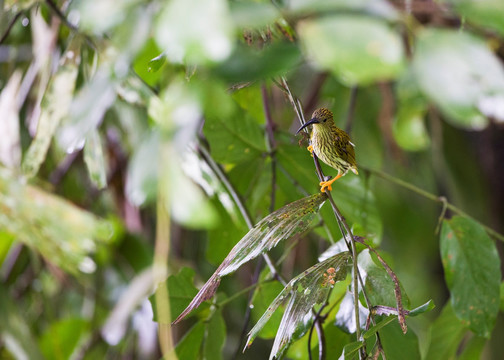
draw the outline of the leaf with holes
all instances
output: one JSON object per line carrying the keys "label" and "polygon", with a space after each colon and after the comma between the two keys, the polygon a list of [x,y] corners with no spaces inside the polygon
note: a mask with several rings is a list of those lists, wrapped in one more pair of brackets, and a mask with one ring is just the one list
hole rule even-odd
{"label": "leaf with holes", "polygon": [[220,282],[220,278],[228,274],[237,270],[240,266],[274,247],[282,240],[290,238],[295,235],[305,232],[309,227],[315,215],[328,197],[324,193],[318,193],[291,203],[272,213],[262,220],[255,226],[236,244],[228,255],[210,278],[200,290],[187,307],[177,318],[174,323],[179,322],[204,301],[212,297],[215,293]]}
{"label": "leaf with holes", "polygon": [[312,321],[312,315],[311,311],[314,306],[322,303],[326,300],[330,290],[335,283],[346,279],[347,269],[346,267],[350,256],[348,252],[344,252],[329,258],[313,266],[290,281],[282,291],[275,299],[261,318],[249,333],[247,344],[247,348],[251,345],[256,336],[280,305],[290,298],[281,321],[270,355],[270,359],[279,358],[293,339],[294,336],[301,337],[309,326],[308,324]]}

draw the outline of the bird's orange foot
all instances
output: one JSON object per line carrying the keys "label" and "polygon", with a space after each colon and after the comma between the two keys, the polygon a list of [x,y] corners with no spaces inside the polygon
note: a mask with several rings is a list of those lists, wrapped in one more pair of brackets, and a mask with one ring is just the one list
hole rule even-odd
{"label": "bird's orange foot", "polygon": [[311,154],[312,158],[313,156],[313,152],[314,150],[312,145],[309,145],[307,148],[307,149]]}
{"label": "bird's orange foot", "polygon": [[325,192],[327,188],[327,190],[332,191],[332,183],[341,177],[343,176],[339,174],[337,176],[332,179],[328,181],[324,181],[319,183],[319,184],[321,187],[321,192]]}

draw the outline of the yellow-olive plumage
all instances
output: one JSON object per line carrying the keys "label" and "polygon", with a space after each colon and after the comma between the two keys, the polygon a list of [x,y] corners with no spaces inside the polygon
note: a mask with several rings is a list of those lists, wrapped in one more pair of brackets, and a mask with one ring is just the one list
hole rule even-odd
{"label": "yellow-olive plumage", "polygon": [[328,181],[324,181],[320,183],[321,191],[324,192],[326,188],[332,190],[331,184],[336,180],[344,175],[350,170],[356,174],[358,174],[357,166],[355,158],[354,145],[350,140],[349,135],[343,130],[339,128],[334,124],[333,115],[331,111],[325,108],[319,108],[313,114],[311,120],[305,123],[298,131],[312,124],[312,130],[310,138],[310,145],[307,150],[312,151],[325,163],[338,171],[337,176]]}

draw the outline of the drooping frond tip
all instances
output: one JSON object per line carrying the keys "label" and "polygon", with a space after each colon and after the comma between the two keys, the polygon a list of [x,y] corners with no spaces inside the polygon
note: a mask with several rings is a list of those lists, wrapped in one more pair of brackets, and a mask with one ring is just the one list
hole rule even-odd
{"label": "drooping frond tip", "polygon": [[215,294],[220,282],[220,278],[237,270],[241,265],[270,250],[274,247],[281,241],[306,231],[309,227],[315,215],[327,198],[327,194],[319,193],[301,199],[287,205],[269,215],[263,219],[256,225],[237,243],[214,273],[197,294],[186,308],[177,318],[173,323],[175,324],[179,322],[193,310],[197,308],[202,302],[210,298]]}

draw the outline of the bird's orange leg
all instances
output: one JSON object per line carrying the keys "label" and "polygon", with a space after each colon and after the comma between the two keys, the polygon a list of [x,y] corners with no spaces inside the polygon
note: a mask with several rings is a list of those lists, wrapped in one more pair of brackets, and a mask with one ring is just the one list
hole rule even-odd
{"label": "bird's orange leg", "polygon": [[313,152],[314,150],[312,145],[309,145],[307,148],[307,149],[311,154],[312,158],[313,156]]}
{"label": "bird's orange leg", "polygon": [[321,192],[325,192],[326,188],[327,189],[330,191],[332,190],[332,186],[331,186],[333,182],[342,177],[342,176],[343,175],[339,174],[337,176],[332,179],[328,181],[324,181],[319,183],[319,184],[321,187]]}

